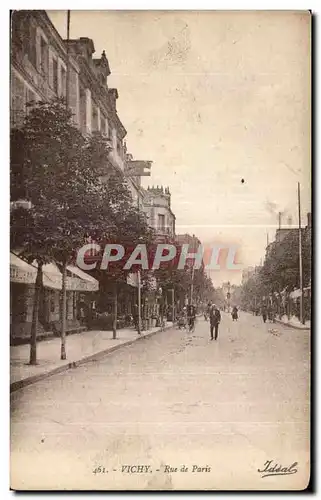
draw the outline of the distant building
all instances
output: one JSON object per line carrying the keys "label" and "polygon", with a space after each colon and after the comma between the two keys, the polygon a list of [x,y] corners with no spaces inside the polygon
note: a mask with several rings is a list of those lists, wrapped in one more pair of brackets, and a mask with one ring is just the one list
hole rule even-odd
{"label": "distant building", "polygon": [[[268,244],[266,248],[266,257],[268,257],[277,244],[281,244],[288,235],[292,234],[296,234],[299,239],[299,227],[290,227],[288,224],[288,227],[282,228],[277,228],[275,236],[275,240]],[[307,225],[302,227],[302,236],[307,235],[311,243],[312,226],[311,213],[307,213]]]}
{"label": "distant building", "polygon": [[190,249],[195,248],[195,250],[197,250],[199,245],[201,245],[201,241],[194,235],[192,235],[185,233],[187,234],[184,234],[176,235],[176,241],[180,244],[188,244],[190,245]]}
{"label": "distant building", "polygon": [[156,234],[159,238],[173,238],[175,235],[175,216],[171,209],[171,194],[168,187],[158,186],[156,187],[148,187],[144,192],[142,203],[143,204],[142,208],[147,218],[148,224],[155,230]]}
{"label": "distant building", "polygon": [[255,271],[255,267],[251,266],[244,269],[243,268],[242,275],[242,285],[246,283],[254,273]]}

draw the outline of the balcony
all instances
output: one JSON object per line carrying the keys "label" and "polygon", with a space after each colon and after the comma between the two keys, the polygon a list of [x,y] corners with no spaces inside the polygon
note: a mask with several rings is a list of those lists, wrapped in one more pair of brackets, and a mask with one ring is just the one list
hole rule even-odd
{"label": "balcony", "polygon": [[173,230],[172,228],[167,226],[162,226],[164,227],[155,227],[156,234],[159,236],[172,236],[174,235]]}

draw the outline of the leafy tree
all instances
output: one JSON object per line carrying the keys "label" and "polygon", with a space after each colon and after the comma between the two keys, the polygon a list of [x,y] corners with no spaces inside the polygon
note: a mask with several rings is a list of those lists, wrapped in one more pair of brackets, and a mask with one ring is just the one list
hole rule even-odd
{"label": "leafy tree", "polygon": [[[252,308],[255,301],[262,302],[262,298],[271,294],[279,294],[285,290],[289,292],[300,286],[299,267],[299,239],[298,230],[290,230],[281,241],[276,241],[272,244],[268,253],[266,256],[263,267],[242,286],[242,302],[245,307]],[[303,286],[308,286],[311,279],[311,235],[308,229],[302,229],[302,249],[303,271]]]}
{"label": "leafy tree", "polygon": [[[22,129],[12,131],[11,179],[12,183],[11,197],[13,201],[23,197],[31,202],[31,208],[27,214],[19,208],[11,210],[11,245],[30,260],[36,260],[38,267],[34,300],[34,311],[31,332],[30,364],[36,364],[36,341],[38,304],[42,285],[42,266],[53,259],[62,264],[62,293],[61,358],[66,359],[65,344],[66,322],[66,286],[67,266],[74,258],[76,249],[83,245],[86,235],[99,230],[100,235],[105,234],[110,225],[110,211],[106,210],[106,189],[102,180],[91,167],[91,161],[95,156],[96,149],[92,147],[91,140],[85,139],[73,124],[71,112],[67,109],[63,100],[59,99],[51,102],[37,102],[27,116]],[[105,144],[101,140],[101,148],[106,148]]]}
{"label": "leafy tree", "polygon": [[[126,183],[125,178],[122,173],[113,169],[108,175],[104,175],[103,180],[106,204],[109,208],[108,215],[111,230],[101,234],[94,233],[94,238],[100,245],[103,251],[106,244],[110,243],[122,245],[129,251],[134,249],[138,243],[150,244],[153,239],[153,232],[148,226],[145,217],[133,203],[131,195]],[[102,270],[99,267],[91,273],[99,281],[101,295],[105,295],[108,289],[112,288],[113,292],[113,337],[115,340],[117,333],[117,323],[118,293],[125,285],[128,274],[140,268],[138,267],[127,270],[124,269],[124,259],[111,264],[106,270]],[[93,170],[98,169],[101,164],[98,160],[96,164],[92,163]],[[148,274],[142,271],[142,280]],[[107,211],[106,205],[103,211]]]}

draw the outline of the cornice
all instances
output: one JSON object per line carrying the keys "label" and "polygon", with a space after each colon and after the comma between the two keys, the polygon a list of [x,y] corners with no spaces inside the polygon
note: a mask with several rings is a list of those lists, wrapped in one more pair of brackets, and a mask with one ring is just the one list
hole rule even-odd
{"label": "cornice", "polygon": [[[45,10],[40,10],[38,11],[33,11],[36,18],[44,32],[49,31],[51,36],[50,39],[50,43],[59,53],[60,57],[64,60],[65,64],[67,63],[67,47],[64,41],[52,23]],[[69,54],[69,62],[78,73],[79,71],[79,67],[75,59]]]}
{"label": "cornice", "polygon": [[121,134],[122,139],[128,134],[118,115],[116,110],[110,105],[107,89],[103,89],[100,83],[97,79],[95,75],[88,64],[81,55],[79,56],[78,61],[80,69],[79,77],[83,84],[88,84],[88,87],[99,100],[99,104],[104,108],[106,113],[112,120],[114,124],[117,129]]}

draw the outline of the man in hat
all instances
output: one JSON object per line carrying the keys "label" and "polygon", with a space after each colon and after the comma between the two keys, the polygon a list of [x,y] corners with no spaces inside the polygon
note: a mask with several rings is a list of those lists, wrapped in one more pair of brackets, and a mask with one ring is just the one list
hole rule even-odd
{"label": "man in hat", "polygon": [[[215,304],[213,304],[212,308],[211,306],[209,317],[210,315],[210,328],[211,340],[215,339],[217,341],[219,324],[221,320],[221,315],[219,310]],[[215,337],[213,337],[213,333],[215,330]]]}

